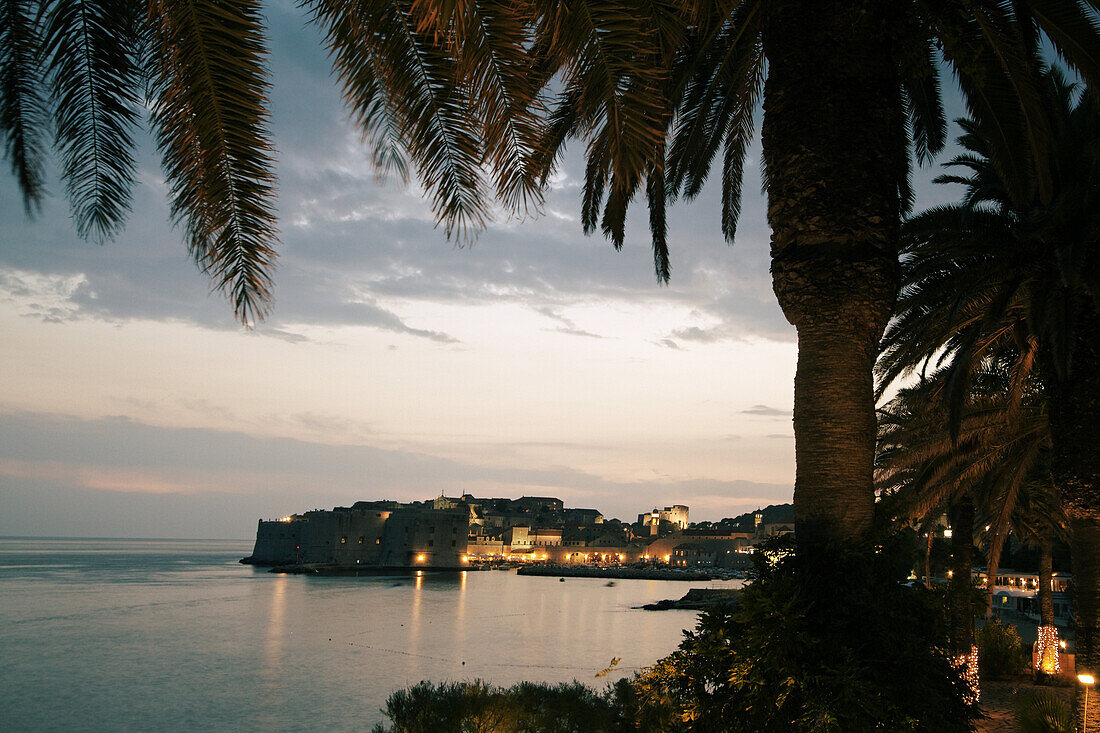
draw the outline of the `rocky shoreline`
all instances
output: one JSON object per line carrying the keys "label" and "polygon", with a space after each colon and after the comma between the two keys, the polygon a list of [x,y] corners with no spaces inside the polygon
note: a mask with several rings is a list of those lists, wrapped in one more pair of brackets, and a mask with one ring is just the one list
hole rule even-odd
{"label": "rocky shoreline", "polygon": [[677,600],[668,599],[641,606],[642,609],[652,611],[675,610],[705,610],[723,605],[736,603],[740,593],[740,589],[707,589],[693,588],[684,596]]}

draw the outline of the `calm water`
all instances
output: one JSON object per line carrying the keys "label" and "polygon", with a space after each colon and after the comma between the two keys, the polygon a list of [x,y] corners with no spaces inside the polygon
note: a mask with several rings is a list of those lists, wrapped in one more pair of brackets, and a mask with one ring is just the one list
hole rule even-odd
{"label": "calm water", "polygon": [[425,680],[481,679],[507,685],[521,680],[580,681],[603,686],[593,675],[617,655],[623,667],[643,666],[672,651],[696,617],[689,611],[643,612],[631,606],[685,593],[692,583],[620,580],[611,588],[599,580],[525,577],[501,571],[358,578],[315,578],[277,575],[236,563],[251,551],[251,541],[0,539],[0,731],[181,730],[363,730],[382,719],[379,709],[392,689]]}

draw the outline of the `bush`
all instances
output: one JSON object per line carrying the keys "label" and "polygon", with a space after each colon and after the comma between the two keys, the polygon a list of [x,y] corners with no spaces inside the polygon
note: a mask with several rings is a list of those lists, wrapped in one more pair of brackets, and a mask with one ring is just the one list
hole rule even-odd
{"label": "bush", "polygon": [[1072,714],[1064,701],[1052,691],[1043,691],[1031,696],[1022,698],[1017,701],[1015,713],[1016,727],[1020,733],[1074,733],[1075,726]]}
{"label": "bush", "polygon": [[482,681],[434,684],[423,681],[411,688],[394,692],[388,699],[384,711],[393,726],[388,728],[379,723],[373,733],[611,733],[633,729],[623,727],[615,696],[611,690],[600,693],[579,683],[553,685],[533,683],[522,683],[507,689],[491,686]]}
{"label": "bush", "polygon": [[995,619],[990,621],[976,631],[975,636],[979,654],[979,669],[982,678],[997,678],[1017,674],[1023,671],[1028,663],[1019,635],[1015,627]]}
{"label": "bush", "polygon": [[694,632],[687,632],[678,651],[635,679],[639,699],[657,706],[672,704],[680,710],[683,730],[693,733],[835,731],[969,731],[978,711],[966,701],[967,688],[947,655],[946,621],[941,603],[924,589],[901,585],[909,568],[886,548],[884,552],[861,554],[839,551],[808,558],[789,554],[773,566],[763,561],[757,568],[756,579],[741,595],[737,606],[704,613]]}

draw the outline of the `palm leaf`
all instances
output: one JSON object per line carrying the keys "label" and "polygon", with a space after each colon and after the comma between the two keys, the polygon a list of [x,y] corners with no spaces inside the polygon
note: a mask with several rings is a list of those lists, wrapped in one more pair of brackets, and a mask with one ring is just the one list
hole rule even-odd
{"label": "palm leaf", "polygon": [[136,57],[139,41],[136,34],[139,5],[132,0],[54,0],[44,5],[44,47],[47,57],[48,83],[55,112],[55,141],[61,155],[68,196],[78,232],[84,238],[109,239],[120,230],[131,205],[131,191],[134,177],[133,134],[138,118],[140,72]]}
{"label": "palm leaf", "polygon": [[[490,202],[482,169],[486,156],[473,103],[458,69],[458,63],[448,37],[434,32],[430,18],[413,18],[411,3],[398,0],[359,3],[354,0],[314,0],[303,3],[324,33],[335,70],[343,87],[345,99],[367,134],[400,141],[432,199],[433,207],[448,236],[463,238],[485,227],[490,218]],[[519,173],[521,181],[528,181],[529,171]]]}
{"label": "palm leaf", "polygon": [[42,39],[36,16],[36,3],[29,0],[6,0],[0,4],[0,132],[4,137],[4,155],[8,159],[21,191],[26,212],[31,215],[39,209],[44,194],[44,162],[47,113],[45,102],[41,95],[42,79]]}
{"label": "palm leaf", "polygon": [[275,186],[267,113],[266,42],[259,2],[248,0],[151,0],[149,6],[154,106],[152,122],[171,191],[173,220],[184,223],[193,257],[232,301],[237,317],[246,324],[265,316],[270,299],[277,233],[274,202]]}

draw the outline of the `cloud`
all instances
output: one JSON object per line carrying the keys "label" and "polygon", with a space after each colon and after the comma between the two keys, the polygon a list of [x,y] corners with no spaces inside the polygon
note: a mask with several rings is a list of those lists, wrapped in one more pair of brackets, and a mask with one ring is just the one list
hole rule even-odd
{"label": "cloud", "polygon": [[747,409],[741,411],[742,414],[775,417],[788,417],[792,414],[791,410],[787,410],[776,408],[761,404],[757,404]]}
{"label": "cloud", "polygon": [[601,339],[606,337],[582,329],[578,329],[573,321],[562,315],[553,308],[546,306],[536,308],[537,312],[554,321],[558,322],[560,326],[551,330],[554,332],[583,337]]}
{"label": "cloud", "polygon": [[671,335],[673,338],[701,343],[713,343],[730,338],[724,329],[714,328],[705,329],[693,326],[686,328],[674,330]]}

